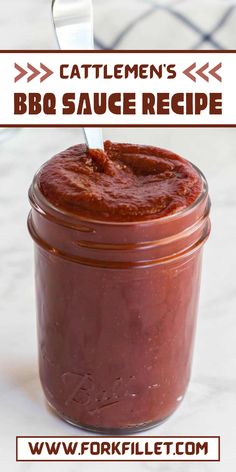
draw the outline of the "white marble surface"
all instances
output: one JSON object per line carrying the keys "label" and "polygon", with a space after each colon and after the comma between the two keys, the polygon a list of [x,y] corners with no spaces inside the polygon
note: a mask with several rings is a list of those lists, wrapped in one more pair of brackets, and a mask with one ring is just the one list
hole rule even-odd
{"label": "white marble surface", "polygon": [[[104,134],[111,139],[155,144],[172,149],[190,159],[202,169],[208,178],[212,200],[212,234],[205,248],[200,309],[192,378],[185,400],[176,413],[166,423],[152,430],[150,434],[165,435],[222,435],[222,463],[183,464],[179,463],[145,464],[125,464],[126,470],[151,469],[166,472],[170,470],[196,472],[218,470],[228,472],[236,459],[235,448],[236,378],[236,354],[235,331],[236,294],[235,277],[236,255],[235,239],[236,231],[236,207],[235,184],[236,174],[235,129],[217,130],[192,129],[162,130],[115,130],[107,129]],[[24,463],[15,464],[15,435],[64,435],[87,434],[59,420],[46,406],[38,380],[35,320],[32,244],[26,228],[26,220],[29,209],[27,191],[33,175],[38,166],[56,152],[83,139],[80,130],[38,129],[25,129],[17,132],[0,144],[0,247],[1,273],[0,304],[1,322],[0,357],[1,362],[0,395],[1,463],[11,471],[41,470],[42,464]],[[43,470],[66,470],[71,472],[75,470],[110,469],[109,464],[55,464],[43,464]],[[119,470],[120,465],[115,463],[112,468]]]}

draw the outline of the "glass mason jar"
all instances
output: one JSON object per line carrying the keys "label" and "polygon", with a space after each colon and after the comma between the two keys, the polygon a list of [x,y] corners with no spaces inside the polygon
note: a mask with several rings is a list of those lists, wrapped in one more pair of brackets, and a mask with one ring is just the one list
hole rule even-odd
{"label": "glass mason jar", "polygon": [[204,184],[201,194],[191,206],[173,215],[147,221],[123,222],[97,221],[74,215],[56,208],[45,199],[38,187],[36,174],[29,192],[32,209],[28,221],[29,230],[35,244],[36,290],[38,325],[39,365],[41,383],[48,402],[60,416],[71,423],[93,431],[111,433],[127,433],[145,429],[161,422],[174,412],[184,396],[190,376],[195,328],[196,324],[201,269],[202,249],[210,231],[209,211],[210,207],[207,184],[203,175],[198,171]]}

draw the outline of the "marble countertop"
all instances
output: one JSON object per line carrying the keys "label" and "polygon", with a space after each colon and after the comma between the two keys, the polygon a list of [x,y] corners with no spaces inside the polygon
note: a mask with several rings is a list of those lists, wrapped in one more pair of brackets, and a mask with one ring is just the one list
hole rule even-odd
{"label": "marble countertop", "polygon": [[[184,401],[176,413],[164,424],[151,430],[149,434],[155,435],[222,435],[222,463],[189,463],[184,466],[179,463],[167,463],[157,464],[148,463],[122,464],[130,469],[152,469],[162,472],[187,470],[191,472],[215,471],[228,472],[236,460],[236,454],[234,445],[235,425],[236,355],[235,330],[236,295],[235,278],[236,254],[235,242],[236,226],[236,204],[235,183],[236,167],[235,144],[235,130],[231,129],[183,129],[143,130],[107,129],[104,137],[114,140],[147,143],[169,148],[187,157],[202,169],[209,181],[212,204],[212,234],[205,248],[199,318],[191,383]],[[0,384],[1,436],[1,462],[11,471],[41,470],[42,464],[28,463],[15,464],[15,435],[84,435],[88,434],[65,423],[55,416],[46,406],[38,379],[32,243],[26,229],[26,220],[29,209],[27,191],[34,172],[48,158],[60,150],[82,140],[81,129],[49,129],[24,129],[12,132],[8,138],[0,142],[0,223],[1,227],[0,248],[1,272],[0,300],[1,326],[0,352],[1,368]],[[99,463],[63,464],[45,463],[42,470],[86,470],[94,468],[110,470],[109,464]],[[112,468],[117,471],[121,465],[114,463]]]}

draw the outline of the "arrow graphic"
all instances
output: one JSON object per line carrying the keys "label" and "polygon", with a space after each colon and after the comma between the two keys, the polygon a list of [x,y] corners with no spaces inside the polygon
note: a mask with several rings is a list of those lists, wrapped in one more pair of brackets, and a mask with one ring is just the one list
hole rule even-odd
{"label": "arrow graphic", "polygon": [[196,71],[196,75],[197,74],[204,80],[208,82],[209,82],[209,77],[204,74],[204,73],[209,66],[209,63],[207,63],[204,65]]}
{"label": "arrow graphic", "polygon": [[188,68],[183,71],[183,75],[184,74],[190,79],[195,82],[196,82],[196,77],[191,74],[191,73],[196,66],[196,62],[193,63],[193,64],[188,67]]}
{"label": "arrow graphic", "polygon": [[[195,72],[198,76],[207,82],[209,82],[209,76],[207,75],[206,74],[209,67],[209,62],[205,64],[197,70]],[[190,79],[196,83],[196,79],[195,74],[194,76],[192,72],[196,67],[196,63],[193,63],[187,68],[183,71],[183,75],[184,74]],[[216,72],[222,67],[222,63],[220,63],[207,72],[209,74],[217,80],[221,82],[222,82],[222,77]]]}
{"label": "arrow graphic", "polygon": [[209,71],[209,75],[210,74],[217,80],[221,82],[222,82],[222,77],[218,74],[217,73],[218,70],[221,69],[222,65],[222,63],[220,63],[217,65]]}
{"label": "arrow graphic", "polygon": [[41,78],[40,76],[40,82],[42,82],[47,79],[47,78],[53,74],[53,71],[52,71],[46,66],[42,63],[40,63],[41,70],[42,68],[45,73]]}
{"label": "arrow graphic", "polygon": [[[15,63],[15,69],[20,73],[15,77],[14,81],[16,82],[20,80],[30,71],[31,73],[27,78],[27,82],[29,82],[36,78],[36,77],[40,75],[41,71],[33,66],[32,64],[28,63],[27,64],[29,71],[24,69],[19,64]],[[41,68],[44,73],[40,78],[40,82],[42,82],[52,75],[54,72],[50,69],[44,64],[40,63]]]}
{"label": "arrow graphic", "polygon": [[26,71],[20,66],[16,63],[14,65],[16,70],[19,72],[21,72],[15,77],[14,81],[16,82],[26,75],[27,73],[27,71]]}
{"label": "arrow graphic", "polygon": [[28,78],[27,76],[27,82],[29,82],[39,75],[40,73],[40,71],[39,71],[33,66],[29,63],[27,63],[27,67],[29,68],[32,73]]}

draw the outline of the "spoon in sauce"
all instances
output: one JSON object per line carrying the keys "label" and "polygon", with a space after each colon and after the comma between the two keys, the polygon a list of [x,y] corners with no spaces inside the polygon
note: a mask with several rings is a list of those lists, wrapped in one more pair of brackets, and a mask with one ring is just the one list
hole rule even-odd
{"label": "spoon in sauce", "polygon": [[[59,49],[66,49],[70,50],[77,49],[81,50],[86,49],[90,50],[94,49],[93,20],[93,11],[92,0],[52,0],[52,18]],[[92,149],[104,149],[103,142],[102,130],[97,128],[85,128],[83,129],[87,146]]]}

